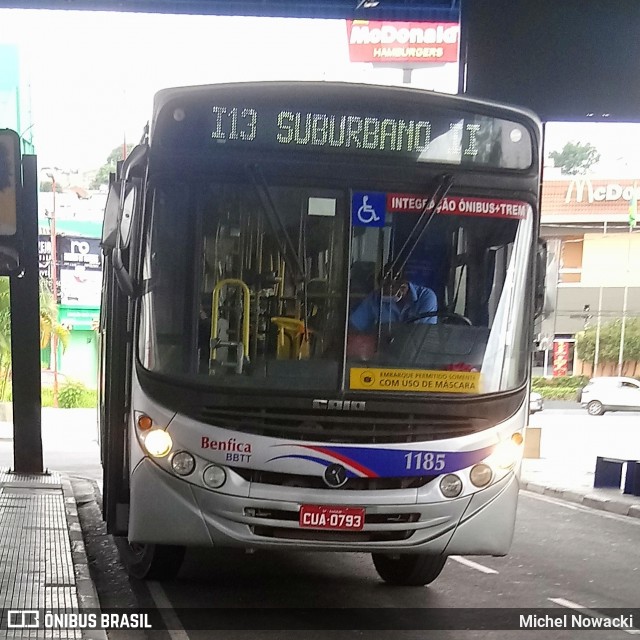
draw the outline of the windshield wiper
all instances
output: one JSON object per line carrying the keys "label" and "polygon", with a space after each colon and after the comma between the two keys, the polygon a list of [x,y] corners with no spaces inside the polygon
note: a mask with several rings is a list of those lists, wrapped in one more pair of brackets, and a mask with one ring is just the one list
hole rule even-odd
{"label": "windshield wiper", "polygon": [[453,185],[453,175],[444,173],[436,177],[427,192],[431,194],[422,210],[418,219],[414,225],[401,248],[382,274],[382,283],[390,276],[402,272],[406,264],[422,237],[425,231],[433,219],[439,206]]}

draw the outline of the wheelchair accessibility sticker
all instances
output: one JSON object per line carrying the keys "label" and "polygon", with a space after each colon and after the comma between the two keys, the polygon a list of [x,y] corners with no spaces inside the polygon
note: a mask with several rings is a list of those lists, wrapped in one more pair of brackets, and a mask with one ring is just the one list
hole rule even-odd
{"label": "wheelchair accessibility sticker", "polygon": [[386,201],[386,193],[371,192],[367,193],[361,192],[354,192],[352,195],[351,207],[352,213],[352,222],[353,226],[383,227],[385,223]]}

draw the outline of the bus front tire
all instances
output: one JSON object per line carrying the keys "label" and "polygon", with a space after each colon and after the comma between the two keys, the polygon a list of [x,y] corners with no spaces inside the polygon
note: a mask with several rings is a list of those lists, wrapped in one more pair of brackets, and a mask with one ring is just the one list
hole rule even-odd
{"label": "bus front tire", "polygon": [[443,555],[418,554],[414,553],[404,554],[373,553],[372,557],[375,568],[381,578],[389,584],[401,586],[422,586],[432,583],[440,574],[448,558]]}
{"label": "bus front tire", "polygon": [[182,564],[186,549],[182,546],[151,544],[129,543],[125,538],[121,547],[124,563],[129,574],[135,578],[140,579],[156,580],[171,579],[176,577]]}

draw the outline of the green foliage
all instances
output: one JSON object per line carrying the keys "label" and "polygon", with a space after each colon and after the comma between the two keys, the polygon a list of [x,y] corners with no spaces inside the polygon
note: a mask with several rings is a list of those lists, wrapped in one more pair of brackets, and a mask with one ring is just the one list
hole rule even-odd
{"label": "green foliage", "polygon": [[80,382],[68,382],[63,384],[58,395],[58,405],[64,409],[88,409],[97,405],[97,393],[92,389],[88,389]]}
{"label": "green foliage", "polygon": [[[119,160],[123,160],[123,145],[120,145],[112,150],[110,154],[108,155],[106,163],[99,169],[90,185],[90,189],[97,189],[103,185],[108,185],[110,173],[114,173],[116,170],[116,165]],[[133,144],[126,145],[127,155],[130,153],[134,146]]]}
{"label": "green foliage", "polygon": [[589,380],[589,376],[566,376],[562,377],[553,377],[551,378],[537,377],[532,378],[532,389],[542,395],[544,399],[555,400],[565,400],[574,401],[578,400],[579,390],[587,384]]}
{"label": "green foliage", "polygon": [[[81,383],[68,383],[74,385],[75,389],[71,392],[63,394],[64,386],[59,390],[59,407],[64,408],[95,408],[97,405],[97,390],[87,388]],[[41,399],[42,407],[54,407],[52,387],[41,387]],[[8,402],[12,401],[12,392],[10,384],[5,391],[4,395],[0,397],[0,402]]]}
{"label": "green foliage", "polygon": [[575,401],[577,400],[578,390],[573,388],[565,387],[543,387],[536,389],[545,399],[552,400],[560,400]]}
{"label": "green foliage", "polygon": [[[605,364],[618,363],[622,325],[621,318],[601,325],[600,331],[599,354],[599,362]],[[632,318],[626,320],[623,354],[624,361],[640,361],[640,318]],[[582,361],[592,363],[595,359],[595,350],[597,327],[591,327],[576,334],[576,354]]]}
{"label": "green foliage", "polygon": [[[39,185],[39,192],[53,192],[53,181],[41,181]],[[56,193],[64,193],[64,188],[63,190],[56,181]]]}
{"label": "green foliage", "polygon": [[551,377],[553,378],[535,377],[532,378],[532,388],[538,392],[542,393],[541,389],[568,389],[574,391],[586,385],[589,380],[589,376],[566,376],[562,377]]}
{"label": "green foliage", "polygon": [[600,155],[596,148],[589,143],[582,144],[581,142],[567,142],[561,151],[553,151],[549,155],[554,161],[554,165],[561,168],[561,173],[567,175],[579,175],[586,174],[592,165],[596,163],[600,160]]}

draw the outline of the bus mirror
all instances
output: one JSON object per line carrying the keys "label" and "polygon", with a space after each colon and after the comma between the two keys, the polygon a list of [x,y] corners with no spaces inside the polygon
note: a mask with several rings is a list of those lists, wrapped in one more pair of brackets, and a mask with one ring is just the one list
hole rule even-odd
{"label": "bus mirror", "polygon": [[545,293],[547,262],[547,242],[539,238],[537,248],[535,270],[535,317],[539,316],[543,313],[545,304]]}
{"label": "bus mirror", "polygon": [[0,275],[9,275],[16,272],[19,267],[18,224],[20,172],[20,162],[21,164],[19,137],[15,131],[3,129],[0,132]]}
{"label": "bus mirror", "polygon": [[119,218],[120,204],[121,181],[111,180],[109,185],[109,189],[105,209],[102,232],[101,245],[105,254],[109,253],[115,248],[117,236]]}
{"label": "bus mirror", "polygon": [[128,248],[130,239],[132,222],[138,205],[138,198],[141,188],[140,179],[134,178],[125,184],[124,195],[122,203],[121,215],[119,222],[119,245],[124,248]]}

